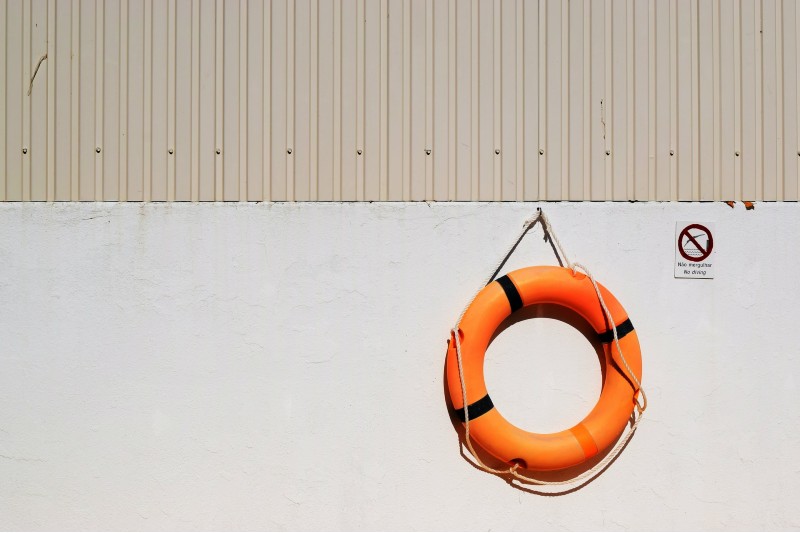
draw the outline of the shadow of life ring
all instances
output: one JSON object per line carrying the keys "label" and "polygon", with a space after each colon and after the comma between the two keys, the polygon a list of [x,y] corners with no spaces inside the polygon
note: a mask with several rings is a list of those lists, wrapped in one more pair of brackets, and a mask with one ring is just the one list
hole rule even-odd
{"label": "shadow of life ring", "polygon": [[[459,330],[464,380],[467,396],[470,435],[484,450],[501,461],[530,470],[541,471],[558,470],[581,464],[613,445],[625,428],[634,410],[639,392],[635,383],[641,383],[642,365],[641,353],[637,335],[627,314],[615,297],[600,284],[600,290],[616,326],[620,347],[636,380],[627,375],[615,347],[612,328],[598,300],[597,294],[589,277],[566,268],[551,266],[535,266],[514,271],[490,283],[478,294],[461,319]],[[602,344],[606,368],[601,394],[597,404],[582,421],[573,427],[556,433],[542,434],[525,431],[508,422],[493,404],[487,390],[484,375],[484,362],[486,351],[496,329],[513,312],[524,307],[543,303],[560,305],[575,311],[591,325]],[[465,413],[455,342],[451,337],[446,360],[446,373],[449,394],[457,415],[464,423]]]}

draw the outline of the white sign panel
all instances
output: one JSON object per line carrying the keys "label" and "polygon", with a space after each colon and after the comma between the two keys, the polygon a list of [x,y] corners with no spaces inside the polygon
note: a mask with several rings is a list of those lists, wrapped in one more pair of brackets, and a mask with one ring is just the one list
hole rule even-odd
{"label": "white sign panel", "polygon": [[712,223],[704,222],[677,222],[675,238],[675,263],[674,278],[714,279],[714,227]]}

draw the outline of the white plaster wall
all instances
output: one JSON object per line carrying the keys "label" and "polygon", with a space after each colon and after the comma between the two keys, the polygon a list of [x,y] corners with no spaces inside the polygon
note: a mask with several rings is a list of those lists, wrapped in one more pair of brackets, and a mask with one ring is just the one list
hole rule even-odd
{"label": "white plaster wall", "polygon": [[[644,381],[652,404],[638,433],[615,465],[583,489],[559,498],[529,495],[469,466],[458,454],[457,437],[445,406],[442,374],[448,328],[536,204],[230,204],[224,205],[0,204],[0,527],[15,529],[654,529],[799,529],[800,484],[799,328],[800,212],[795,204],[758,204],[754,212],[719,204],[543,204],[571,257],[587,264],[624,304],[638,330],[644,353]],[[533,429],[557,429],[588,411],[599,393],[599,367],[586,340],[561,322],[535,318],[506,330],[491,347],[486,371],[494,400],[514,420]],[[675,220],[716,221],[717,278],[709,281],[673,279]],[[509,267],[555,261],[538,227],[523,242]]]}

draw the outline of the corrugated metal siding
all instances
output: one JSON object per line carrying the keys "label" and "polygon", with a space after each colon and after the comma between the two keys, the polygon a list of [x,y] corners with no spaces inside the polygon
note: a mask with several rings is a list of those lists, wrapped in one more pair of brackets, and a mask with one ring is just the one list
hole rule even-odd
{"label": "corrugated metal siding", "polygon": [[240,201],[252,200],[799,200],[800,161],[798,76],[800,9],[796,0],[682,0],[676,1],[590,0],[308,0],[263,2],[251,0],[0,0],[0,146],[0,200]]}

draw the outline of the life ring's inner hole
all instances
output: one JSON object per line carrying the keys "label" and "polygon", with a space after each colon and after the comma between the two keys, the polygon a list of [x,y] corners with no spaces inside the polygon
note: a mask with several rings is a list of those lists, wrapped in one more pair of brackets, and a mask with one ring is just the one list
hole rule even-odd
{"label": "life ring's inner hole", "polygon": [[537,433],[553,433],[572,427],[585,418],[600,398],[605,367],[603,349],[590,325],[578,313],[562,306],[551,304],[537,304],[521,309],[510,316],[498,327],[486,352],[484,371],[487,388],[495,406],[508,421],[522,429]]}

